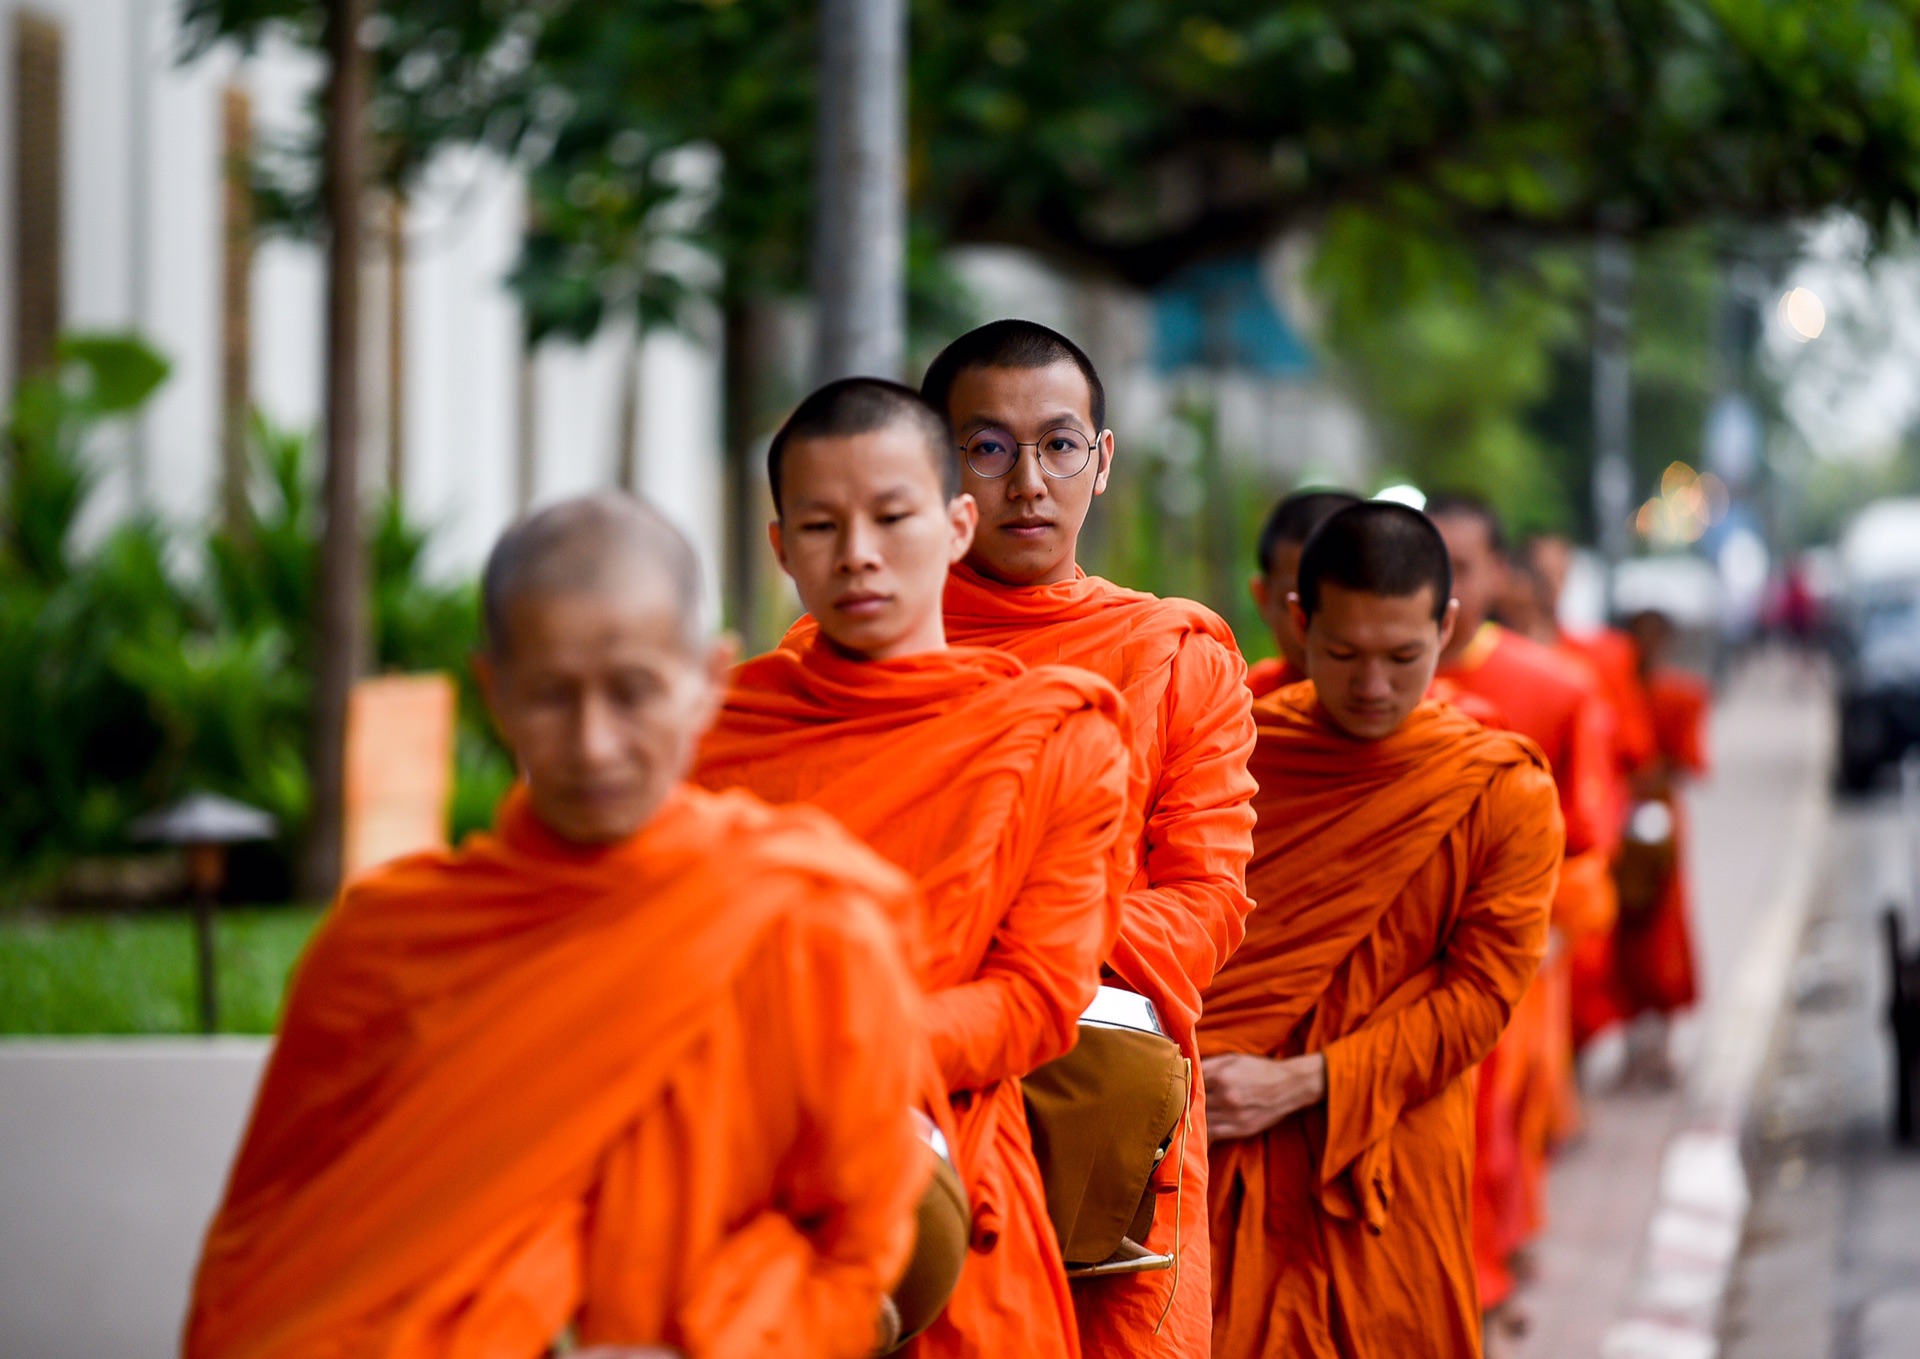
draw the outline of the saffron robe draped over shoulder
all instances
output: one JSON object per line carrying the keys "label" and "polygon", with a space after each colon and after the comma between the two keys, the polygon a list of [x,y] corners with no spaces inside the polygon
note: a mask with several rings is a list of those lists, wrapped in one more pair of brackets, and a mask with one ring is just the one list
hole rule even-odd
{"label": "saffron robe draped over shoulder", "polygon": [[977,648],[950,648],[891,661],[857,662],[842,658],[815,636],[797,650],[790,644],[740,667],[696,765],[695,780],[712,787],[746,786],[772,802],[805,801],[824,809],[919,881],[926,904],[916,968],[928,995],[928,1032],[945,1090],[953,1093],[957,1164],[973,1200],[976,1236],[951,1303],[914,1350],[928,1356],[1077,1355],[1073,1306],[1030,1142],[1018,1078],[1070,1049],[1117,929],[1125,863],[1120,850],[1126,799],[1121,699],[1093,674],[1062,667],[1028,668],[1012,656]]}
{"label": "saffron robe draped over shoulder", "polygon": [[1305,680],[1306,676],[1294,668],[1285,657],[1273,657],[1261,660],[1249,666],[1246,675],[1246,685],[1253,697],[1258,699],[1290,685]]}
{"label": "saffron robe draped over shoulder", "polygon": [[201,1259],[185,1340],[188,1359],[351,1356],[355,1359],[539,1359],[569,1323],[584,1343],[670,1345],[698,1359],[862,1356],[872,1351],[880,1299],[906,1259],[927,1167],[909,1113],[920,1003],[889,918],[912,912],[913,884],[818,813],[681,787],[637,836],[603,849],[572,847],[545,831],[518,790],[503,804],[496,835],[472,837],[461,851],[405,858],[350,885],[302,959],[248,1131]]}
{"label": "saffron robe draped over shoulder", "polygon": [[1122,907],[1120,938],[1105,962],[1118,983],[1151,999],[1172,1038],[1194,1065],[1183,1154],[1169,1154],[1155,1180],[1163,1198],[1146,1246],[1179,1257],[1174,1271],[1078,1281],[1073,1288],[1088,1353],[1204,1357],[1208,1352],[1205,1108],[1195,1035],[1201,992],[1239,943],[1251,901],[1245,890],[1245,867],[1251,848],[1253,782],[1245,767],[1254,737],[1243,660],[1226,622],[1196,603],[1129,590],[1077,571],[1072,582],[1023,588],[999,585],[961,564],[951,571],[944,609],[950,641],[1002,649],[1033,665],[1057,662],[1086,668],[1110,680],[1124,696],[1130,718],[1130,830],[1124,838],[1134,866]]}
{"label": "saffron robe draped over shoulder", "polygon": [[1321,716],[1310,683],[1281,690],[1255,706],[1260,735],[1251,766],[1261,788],[1249,884],[1257,901],[1245,942],[1208,991],[1200,1030],[1202,1051],[1286,1058],[1319,1051],[1327,1058],[1327,1101],[1256,1136],[1214,1143],[1210,1191],[1214,1252],[1214,1353],[1222,1359],[1340,1356],[1345,1359],[1478,1355],[1480,1321],[1470,1238],[1474,1100],[1470,1069],[1490,1051],[1543,957],[1564,832],[1554,789],[1538,747],[1509,732],[1487,729],[1446,703],[1422,702],[1398,731],[1375,743],[1342,735]]}

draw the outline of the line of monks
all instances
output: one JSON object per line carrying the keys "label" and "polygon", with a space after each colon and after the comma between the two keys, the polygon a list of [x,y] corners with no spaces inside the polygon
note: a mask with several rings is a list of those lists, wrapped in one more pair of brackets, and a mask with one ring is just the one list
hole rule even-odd
{"label": "line of monks", "polygon": [[[611,493],[557,504],[509,528],[486,564],[480,684],[521,773],[490,834],[380,868],[348,885],[300,962],[251,1122],[201,1257],[184,1342],[190,1359],[870,1356],[1471,1356],[1497,1344],[1515,1272],[1542,1223],[1545,1160],[1575,1128],[1574,1045],[1636,1013],[1668,1014],[1693,999],[1672,794],[1675,772],[1699,765],[1700,692],[1655,665],[1661,635],[1567,638],[1552,622],[1565,554],[1549,541],[1508,562],[1493,514],[1469,499],[1414,509],[1323,492],[1289,498],[1267,525],[1252,591],[1283,653],[1249,672],[1220,617],[1085,574],[1075,545],[1115,454],[1100,377],[1077,345],[1038,324],[1002,320],[955,340],[915,390],[870,378],[833,383],[803,400],[769,446],[773,549],[807,611],[774,651],[746,662],[704,629],[699,566],[686,541],[644,501]],[[1124,1049],[1076,1042],[1116,996],[1150,1014],[1163,1114],[1132,1156],[1138,1099],[1099,1103]],[[1120,1164],[1136,1165],[1106,1260],[1069,1259],[1062,1199],[1087,1212]],[[941,1220],[960,1224],[947,1267],[931,1244]],[[907,1286],[931,1272],[940,1307]]]}

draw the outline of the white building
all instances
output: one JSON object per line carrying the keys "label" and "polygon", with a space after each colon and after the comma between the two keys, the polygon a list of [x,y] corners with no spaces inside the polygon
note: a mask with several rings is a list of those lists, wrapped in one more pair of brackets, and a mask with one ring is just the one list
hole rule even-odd
{"label": "white building", "polygon": [[[312,56],[271,42],[251,57],[226,49],[184,63],[176,6],[168,0],[33,0],[9,5],[0,32],[0,288],[0,373],[15,377],[23,281],[46,250],[21,252],[22,223],[55,224],[60,329],[138,331],[170,359],[174,371],[135,429],[96,449],[104,479],[93,513],[107,519],[144,506],[182,527],[204,521],[218,506],[222,421],[224,125],[230,90],[244,92],[259,136],[298,127],[324,69]],[[476,151],[444,154],[415,193],[404,222],[399,364],[388,353],[393,297],[384,255],[369,260],[364,286],[367,364],[363,483],[373,493],[389,481],[390,373],[397,370],[402,493],[412,514],[437,527],[433,563],[440,573],[470,572],[516,509],[523,386],[519,311],[503,283],[517,249],[524,194],[513,169]],[[719,370],[712,345],[665,331],[648,337],[641,356],[636,447],[640,486],[688,528],[712,571],[718,564]],[[630,334],[610,325],[591,346],[544,345],[531,368],[534,503],[617,480],[622,365],[634,354]],[[315,244],[261,238],[251,261],[249,382],[253,402],[282,427],[317,428],[322,404],[323,262]],[[58,194],[23,170],[23,154],[57,128]]]}

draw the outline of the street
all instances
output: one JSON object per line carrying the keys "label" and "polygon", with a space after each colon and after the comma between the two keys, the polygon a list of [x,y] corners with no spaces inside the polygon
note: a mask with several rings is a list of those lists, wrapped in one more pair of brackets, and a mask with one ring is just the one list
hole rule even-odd
{"label": "street", "polygon": [[1837,805],[1822,872],[1792,978],[1792,987],[1749,1135],[1749,1160],[1755,1203],[1730,1303],[1724,1359],[1907,1359],[1920,1354],[1920,1156],[1891,1142],[1891,1036],[1885,1022],[1889,981],[1881,916],[1889,906],[1903,910],[1913,936],[1916,850],[1895,789],[1885,788],[1868,798]]}

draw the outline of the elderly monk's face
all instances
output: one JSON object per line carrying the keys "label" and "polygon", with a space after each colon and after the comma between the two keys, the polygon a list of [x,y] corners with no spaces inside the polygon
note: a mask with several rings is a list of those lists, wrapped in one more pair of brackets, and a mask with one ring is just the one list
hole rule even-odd
{"label": "elderly monk's face", "polygon": [[1491,613],[1494,603],[1505,584],[1503,564],[1493,542],[1490,529],[1484,519],[1474,514],[1446,514],[1434,520],[1448,548],[1452,564],[1454,597],[1459,606],[1459,626],[1451,650],[1463,650]]}
{"label": "elderly monk's face", "polygon": [[929,449],[923,432],[903,422],[861,435],[797,440],[787,449],[782,469],[782,517],[770,527],[774,552],[827,640],[846,653],[864,660],[887,660],[945,646],[942,603],[948,570],[967,550],[978,514],[969,496],[946,497],[935,458],[948,456],[945,449]]}
{"label": "elderly monk's face", "polygon": [[536,814],[557,836],[581,844],[604,844],[627,838],[646,825],[690,765],[695,745],[713,718],[725,673],[735,657],[732,642],[694,643],[666,582],[641,576],[624,588],[524,595],[506,600],[504,634],[495,653],[476,658],[476,671],[499,729],[516,757]]}
{"label": "elderly monk's face", "polygon": [[[967,560],[982,575],[1008,585],[1042,585],[1074,579],[1077,539],[1094,497],[1105,492],[1114,449],[1112,433],[1093,427],[1090,387],[1076,365],[1065,361],[1041,368],[969,368],[957,374],[949,394],[949,418],[961,445],[991,430],[1018,447],[1013,469],[1000,476],[983,476],[970,462],[962,466],[963,489],[979,504],[980,524]],[[1048,437],[1069,430],[1090,444],[1085,464],[1071,475],[1054,477],[1043,470],[1043,455],[1059,470],[1067,470],[1061,460],[1067,441]]]}
{"label": "elderly monk's face", "polygon": [[1435,621],[1431,586],[1412,596],[1381,596],[1323,583],[1319,608],[1308,620],[1295,597],[1290,606],[1304,641],[1305,668],[1314,685],[1321,707],[1336,726],[1360,740],[1380,740],[1396,731],[1426,694],[1460,609],[1456,601],[1450,601],[1441,620]]}
{"label": "elderly monk's face", "polygon": [[1274,548],[1268,573],[1251,577],[1249,584],[1250,593],[1262,618],[1267,624],[1283,657],[1297,671],[1304,671],[1304,649],[1301,637],[1293,622],[1289,600],[1295,590],[1303,543],[1279,543]]}

